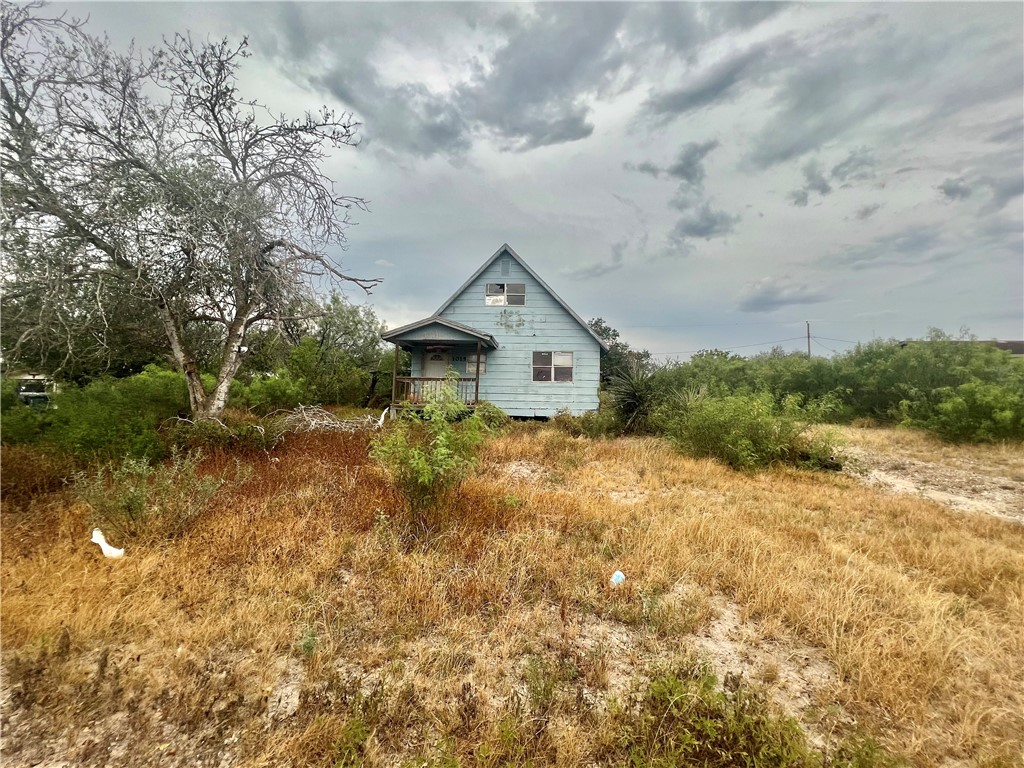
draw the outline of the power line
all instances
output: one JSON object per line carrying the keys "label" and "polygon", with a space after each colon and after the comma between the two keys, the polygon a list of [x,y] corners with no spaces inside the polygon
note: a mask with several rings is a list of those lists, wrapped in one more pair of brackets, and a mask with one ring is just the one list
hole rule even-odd
{"label": "power line", "polygon": [[715,350],[724,351],[776,344],[803,339],[803,336],[798,336],[785,339],[727,347],[713,347],[715,348],[706,347],[699,349],[671,352],[651,352],[652,355],[669,355],[692,354],[704,351]]}
{"label": "power line", "polygon": [[826,350],[835,354],[836,350],[828,347],[820,342],[819,343],[818,338],[824,338],[822,337],[813,337],[812,339],[814,343]]}

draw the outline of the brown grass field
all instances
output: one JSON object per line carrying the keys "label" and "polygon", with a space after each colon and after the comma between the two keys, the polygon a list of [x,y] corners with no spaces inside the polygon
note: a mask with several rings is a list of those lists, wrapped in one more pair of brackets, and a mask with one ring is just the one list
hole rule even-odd
{"label": "brown grass field", "polygon": [[[256,475],[242,486],[219,492],[214,509],[182,538],[150,545],[113,541],[128,550],[123,560],[104,560],[89,539],[89,511],[64,490],[4,499],[2,521],[3,765],[619,765],[618,745],[644,684],[662,670],[708,659],[721,679],[736,672],[767,697],[762,706],[795,717],[825,754],[845,737],[871,737],[889,753],[918,766],[1021,765],[1024,745],[1024,526],[981,514],[958,513],[929,500],[881,493],[844,474],[777,469],[753,475],[680,456],[659,439],[589,440],[522,426],[488,442],[477,471],[445,507],[431,536],[410,541],[399,521],[401,504],[382,472],[368,462],[366,436],[312,435],[292,437],[272,455],[251,459]],[[894,450],[940,451],[885,429],[869,435]],[[1022,472],[1020,446],[998,453],[996,470]],[[951,453],[984,464],[999,449]],[[626,584],[613,591],[607,581],[616,568],[626,573]],[[232,460],[213,457],[204,469],[217,472]]]}

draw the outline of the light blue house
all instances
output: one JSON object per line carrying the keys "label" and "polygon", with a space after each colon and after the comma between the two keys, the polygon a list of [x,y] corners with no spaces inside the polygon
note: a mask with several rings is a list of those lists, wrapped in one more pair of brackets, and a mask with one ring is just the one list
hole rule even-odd
{"label": "light blue house", "polygon": [[420,402],[432,387],[436,387],[450,369],[458,373],[460,394],[467,404],[487,400],[516,417],[551,417],[562,409],[577,414],[597,409],[601,355],[609,348],[508,244],[502,246],[429,318],[383,333],[382,338],[411,353],[411,376],[394,376],[392,403]]}

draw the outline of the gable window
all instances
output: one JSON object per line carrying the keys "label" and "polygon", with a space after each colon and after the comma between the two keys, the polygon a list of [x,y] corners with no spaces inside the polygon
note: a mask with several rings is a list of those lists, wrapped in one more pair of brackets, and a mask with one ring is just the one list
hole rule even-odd
{"label": "gable window", "polygon": [[525,306],[525,284],[519,283],[490,283],[486,285],[485,305],[490,306]]}
{"label": "gable window", "polygon": [[558,352],[536,351],[532,355],[532,361],[533,381],[538,381],[573,382],[573,352]]}

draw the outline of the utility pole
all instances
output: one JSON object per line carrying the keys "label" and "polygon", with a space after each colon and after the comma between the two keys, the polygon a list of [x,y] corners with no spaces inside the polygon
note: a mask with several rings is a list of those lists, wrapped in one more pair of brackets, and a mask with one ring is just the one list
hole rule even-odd
{"label": "utility pole", "polygon": [[809,359],[811,356],[811,336],[810,325],[809,321],[805,321],[806,325],[807,343],[807,355]]}

